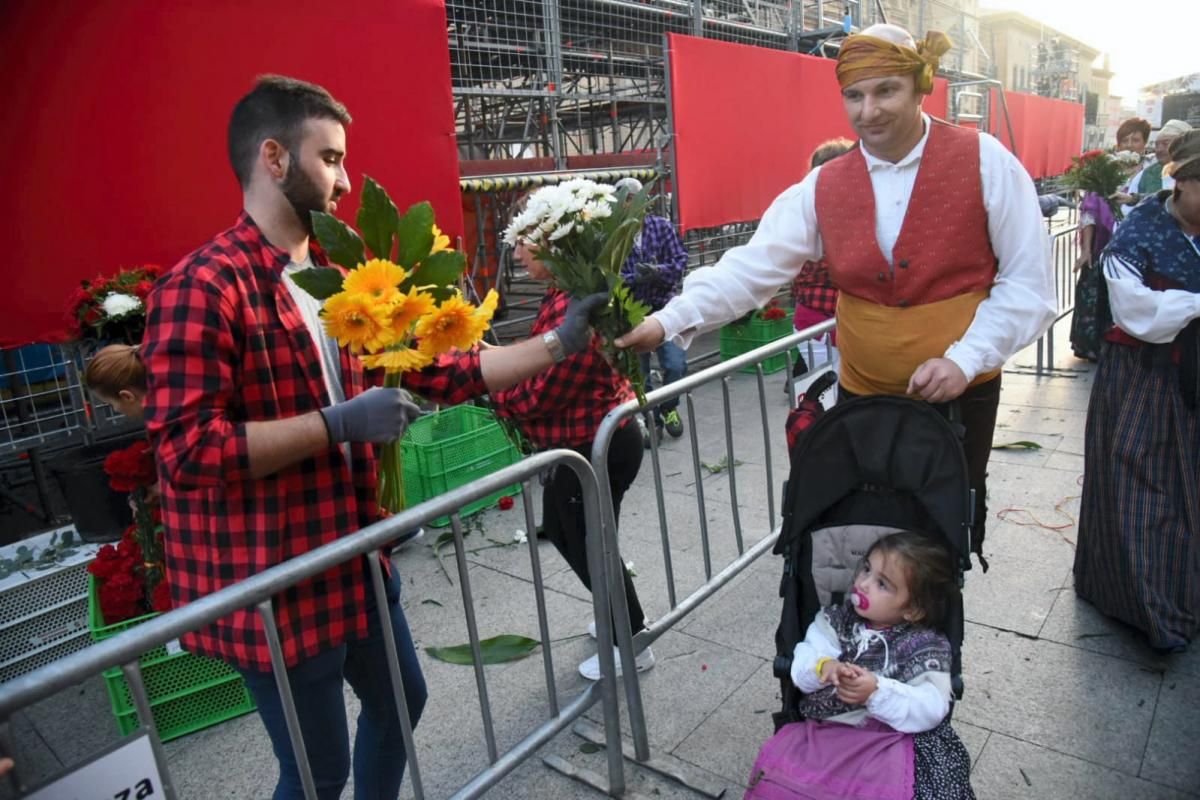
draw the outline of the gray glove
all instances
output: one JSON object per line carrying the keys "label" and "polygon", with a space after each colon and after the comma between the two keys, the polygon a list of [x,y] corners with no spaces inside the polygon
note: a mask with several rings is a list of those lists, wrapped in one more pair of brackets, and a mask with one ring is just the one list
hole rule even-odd
{"label": "gray glove", "polygon": [[603,291],[588,296],[582,299],[572,300],[565,313],[564,320],[554,331],[558,338],[565,355],[572,355],[587,348],[592,339],[591,318],[607,305],[609,295]]}
{"label": "gray glove", "polygon": [[379,387],[373,387],[349,400],[321,409],[332,443],[351,442],[367,442],[380,443],[393,441],[401,437],[409,424],[423,413],[414,402],[410,394],[402,389]]}
{"label": "gray glove", "polygon": [[657,283],[661,280],[661,273],[656,265],[648,263],[636,263],[634,267],[635,280],[639,283],[647,285]]}

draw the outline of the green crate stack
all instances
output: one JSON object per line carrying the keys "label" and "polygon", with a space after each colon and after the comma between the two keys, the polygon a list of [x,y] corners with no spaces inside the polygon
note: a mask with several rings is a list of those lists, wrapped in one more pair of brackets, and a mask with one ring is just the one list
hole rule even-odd
{"label": "green crate stack", "polygon": [[[780,319],[764,320],[754,317],[744,322],[737,322],[729,324],[720,329],[719,336],[720,359],[725,360],[741,355],[792,333],[792,309],[785,309],[786,315]],[[787,364],[786,354],[780,353],[762,361],[762,368],[766,375],[786,369]],[[743,368],[738,372],[754,374],[755,370],[753,366]]]}
{"label": "green crate stack", "polygon": [[[409,426],[401,443],[404,487],[406,504],[410,507],[492,473],[521,459],[522,454],[490,410],[468,405],[460,405],[447,408],[419,419]],[[520,494],[520,484],[513,484],[465,506],[460,513],[465,516],[491,506],[502,497]],[[436,527],[450,525],[450,517],[444,516],[429,523]]]}
{"label": "green crate stack", "polygon": [[[162,741],[168,741],[255,710],[255,705],[239,673],[223,662],[182,651],[170,653],[164,645],[142,654],[139,662],[158,734]],[[139,728],[136,707],[121,668],[115,667],[103,673],[111,705],[122,736]],[[158,615],[152,614],[105,626],[99,606],[95,577],[88,575],[88,623],[93,640],[101,641]]]}

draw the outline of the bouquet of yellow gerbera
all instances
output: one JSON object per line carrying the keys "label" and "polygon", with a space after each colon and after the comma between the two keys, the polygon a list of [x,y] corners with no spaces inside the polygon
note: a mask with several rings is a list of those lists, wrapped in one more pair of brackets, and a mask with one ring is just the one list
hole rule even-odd
{"label": "bouquet of yellow gerbera", "polygon": [[[424,368],[445,352],[473,347],[488,328],[499,298],[493,289],[478,307],[463,298],[458,285],[467,263],[464,255],[449,247],[449,238],[436,227],[432,207],[426,202],[415,204],[402,216],[384,189],[369,177],[365,181],[357,222],[361,235],[332,215],[313,212],[315,236],[331,261],[341,267],[318,267],[295,274],[296,283],[323,303],[322,316],[328,334],[360,356],[366,367],[385,369],[385,386],[400,388],[403,373]],[[392,442],[382,446],[379,477],[379,505],[392,513],[404,507],[400,443]]]}

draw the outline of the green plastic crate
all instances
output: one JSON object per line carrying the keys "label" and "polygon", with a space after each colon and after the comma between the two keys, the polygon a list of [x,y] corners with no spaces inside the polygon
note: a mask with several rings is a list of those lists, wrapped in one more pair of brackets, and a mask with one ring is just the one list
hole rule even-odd
{"label": "green plastic crate", "polygon": [[[737,322],[727,325],[720,329],[719,336],[720,355],[722,360],[727,360],[751,351],[771,342],[793,333],[791,309],[785,309],[787,315],[777,320],[764,320],[753,318],[745,322]],[[787,365],[786,354],[780,353],[766,359],[762,363],[763,373],[769,374],[784,370]],[[754,374],[756,369],[752,366],[742,368],[739,372]]]}
{"label": "green plastic crate", "polygon": [[[158,734],[162,741],[168,741],[255,710],[255,705],[240,674],[222,661],[199,656],[183,651],[168,653],[166,646],[160,646],[142,654],[139,662]],[[125,736],[139,727],[135,704],[121,669],[115,666],[103,673],[111,705],[121,734]],[[93,640],[101,641],[157,616],[152,614],[105,626],[99,605],[95,577],[88,574],[88,623]]]}
{"label": "green plastic crate", "polygon": [[[470,405],[460,405],[447,408],[419,419],[409,426],[401,442],[405,503],[410,507],[492,473],[521,459],[522,455],[491,411]],[[520,494],[521,484],[513,484],[463,507],[461,514],[465,516],[490,506],[502,497]],[[430,524],[436,528],[450,525],[449,515],[433,520]]]}

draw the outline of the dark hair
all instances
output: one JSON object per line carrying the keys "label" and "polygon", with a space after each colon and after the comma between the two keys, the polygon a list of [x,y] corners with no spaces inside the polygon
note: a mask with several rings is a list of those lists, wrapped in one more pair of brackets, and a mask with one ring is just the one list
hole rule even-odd
{"label": "dark hair", "polygon": [[1133,117],[1122,122],[1117,130],[1116,139],[1117,145],[1131,133],[1140,133],[1144,142],[1148,142],[1151,131],[1151,125],[1147,120],[1137,117]]}
{"label": "dark hair", "polygon": [[239,100],[232,111],[227,134],[227,140],[230,163],[243,190],[249,185],[254,162],[261,144],[265,139],[275,139],[291,152],[299,143],[305,121],[312,119],[333,119],[345,125],[352,121],[347,109],[321,86],[292,78],[275,75],[262,75],[258,79],[254,89]]}
{"label": "dark hair", "polygon": [[83,377],[85,385],[92,391],[108,399],[116,399],[120,391],[128,389],[144,392],[147,388],[146,371],[138,352],[139,347],[122,344],[114,344],[103,347],[88,364]]}
{"label": "dark hair", "polygon": [[846,138],[840,137],[825,141],[817,147],[811,155],[810,164],[811,170],[851,150],[854,146],[854,142]]}
{"label": "dark hair", "polygon": [[894,554],[898,556],[905,570],[910,597],[908,606],[920,615],[912,621],[943,631],[951,609],[956,607],[960,591],[952,554],[942,541],[928,534],[912,531],[904,531],[886,535],[878,540],[868,551],[866,558],[877,551],[883,555]]}
{"label": "dark hair", "polygon": [[1193,129],[1178,136],[1170,144],[1168,150],[1171,161],[1181,165],[1170,175],[1176,182],[1184,180],[1200,180],[1200,129]]}

